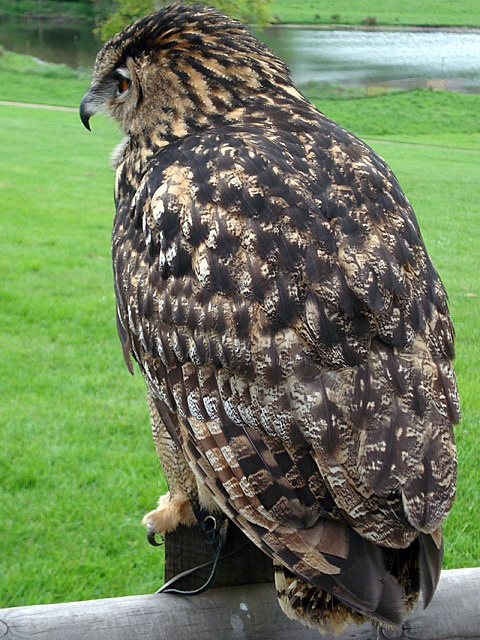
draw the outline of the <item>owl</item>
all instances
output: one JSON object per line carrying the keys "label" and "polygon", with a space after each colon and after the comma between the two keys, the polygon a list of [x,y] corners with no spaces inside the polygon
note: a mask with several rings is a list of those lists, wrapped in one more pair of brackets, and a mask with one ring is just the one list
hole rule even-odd
{"label": "owl", "polygon": [[93,113],[105,113],[119,123],[125,137],[111,157],[116,176],[112,248],[118,331],[127,367],[133,373],[133,358],[146,381],[154,440],[170,490],[144,519],[151,539],[182,524],[230,521],[273,560],[279,603],[287,615],[320,630],[340,630],[352,622],[401,623],[414,607],[421,590],[428,605],[439,578],[443,551],[441,526],[453,503],[456,479],[456,457],[452,425],[459,421],[460,411],[453,367],[454,333],[443,286],[427,253],[414,212],[388,165],[366,144],[318,111],[295,87],[285,65],[243,25],[208,7],[174,4],[136,22],[106,42],[96,58],[91,84],[81,101],[80,116],[86,128]]}

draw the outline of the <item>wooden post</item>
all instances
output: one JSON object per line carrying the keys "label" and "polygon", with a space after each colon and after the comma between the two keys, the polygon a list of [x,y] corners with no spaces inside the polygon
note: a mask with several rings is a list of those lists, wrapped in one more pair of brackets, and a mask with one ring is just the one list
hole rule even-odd
{"label": "wooden post", "polygon": [[[226,543],[221,555],[223,559],[218,564],[213,587],[223,587],[265,583],[273,582],[273,567],[272,560],[256,547],[236,526],[229,522],[227,532]],[[173,532],[166,535],[165,540],[165,581],[169,580],[180,573],[193,567],[213,561],[213,548],[205,542],[205,537],[199,528],[180,526]],[[176,583],[174,587],[184,590],[197,589],[205,583],[210,574],[211,566],[202,569]]]}

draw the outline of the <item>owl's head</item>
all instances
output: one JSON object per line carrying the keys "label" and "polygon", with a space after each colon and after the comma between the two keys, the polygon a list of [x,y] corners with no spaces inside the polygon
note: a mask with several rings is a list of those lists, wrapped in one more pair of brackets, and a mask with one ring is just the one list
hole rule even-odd
{"label": "owl's head", "polygon": [[291,83],[286,67],[270,50],[238,22],[208,7],[173,4],[134,23],[107,41],[97,56],[93,72],[92,82],[80,105],[80,115],[83,123],[88,129],[90,116],[98,112],[106,114],[118,121],[127,135],[148,135],[154,133],[166,140],[175,139],[205,127],[263,95]]}

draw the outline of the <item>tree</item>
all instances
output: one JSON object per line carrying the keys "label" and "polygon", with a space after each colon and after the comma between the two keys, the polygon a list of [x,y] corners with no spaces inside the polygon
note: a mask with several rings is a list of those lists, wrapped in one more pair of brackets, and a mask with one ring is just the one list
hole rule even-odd
{"label": "tree", "polygon": [[[133,21],[158,9],[163,5],[172,4],[167,0],[163,1],[153,0],[117,0],[112,10],[101,24],[99,30],[103,39],[108,38]],[[205,4],[213,6],[225,13],[246,23],[263,25],[268,23],[271,19],[268,6],[272,0],[206,0]],[[194,0],[184,0],[185,3],[194,4],[198,2]]]}

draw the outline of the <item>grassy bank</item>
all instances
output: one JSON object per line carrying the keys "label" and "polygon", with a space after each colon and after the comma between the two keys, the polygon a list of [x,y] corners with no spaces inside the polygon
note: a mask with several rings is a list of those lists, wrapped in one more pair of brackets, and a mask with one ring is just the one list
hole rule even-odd
{"label": "grassy bank", "polygon": [[73,70],[66,65],[61,65],[45,62],[31,56],[18,54],[4,50],[0,45],[0,99],[61,106],[78,106],[79,99],[89,83],[90,73]]}
{"label": "grassy bank", "polygon": [[[115,596],[153,591],[162,579],[162,551],[148,546],[139,520],[162,489],[159,469],[149,431],[143,382],[138,374],[131,379],[124,366],[116,331],[110,257],[113,176],[108,166],[108,153],[121,137],[114,125],[99,117],[92,121],[93,133],[86,132],[76,114],[0,105],[0,174],[0,260],[1,278],[0,337],[0,433],[0,606]],[[479,130],[477,117],[480,97],[419,92],[348,101],[321,101],[321,110],[368,140],[390,163],[415,207],[429,251],[447,287],[458,336],[456,365],[465,419],[456,431],[461,465],[458,497],[446,528],[446,567],[478,566],[480,559],[479,471],[476,454],[480,446],[480,400],[477,393],[480,352],[478,257],[480,214],[478,198]],[[35,74],[23,74],[20,94],[9,85],[8,99],[32,101],[40,83],[46,102],[55,92],[59,104],[77,106],[88,79],[66,77],[62,95],[56,94],[59,79]]]}
{"label": "grassy bank", "polygon": [[412,25],[419,26],[460,26],[464,25],[475,26],[480,26],[480,10],[477,0],[452,0],[452,2],[439,2],[435,0],[427,0],[420,2],[409,0],[402,2],[398,0],[358,0],[354,3],[347,0],[338,0],[334,3],[324,0],[312,0],[306,3],[299,0],[273,0],[271,4],[271,12],[281,23],[308,24],[381,25],[398,26]]}
{"label": "grassy bank", "polygon": [[[306,24],[384,25],[397,26],[413,25],[420,26],[430,25],[435,26],[480,26],[480,9],[476,0],[453,0],[449,2],[434,0],[426,0],[420,3],[414,0],[358,0],[353,3],[346,0],[338,0],[333,4],[326,0],[312,0],[306,3],[299,0],[271,0],[270,10],[274,20],[283,23]],[[71,2],[59,0],[0,0],[0,15],[14,15],[41,16],[46,18],[89,19],[94,17],[95,5],[91,2]]]}

